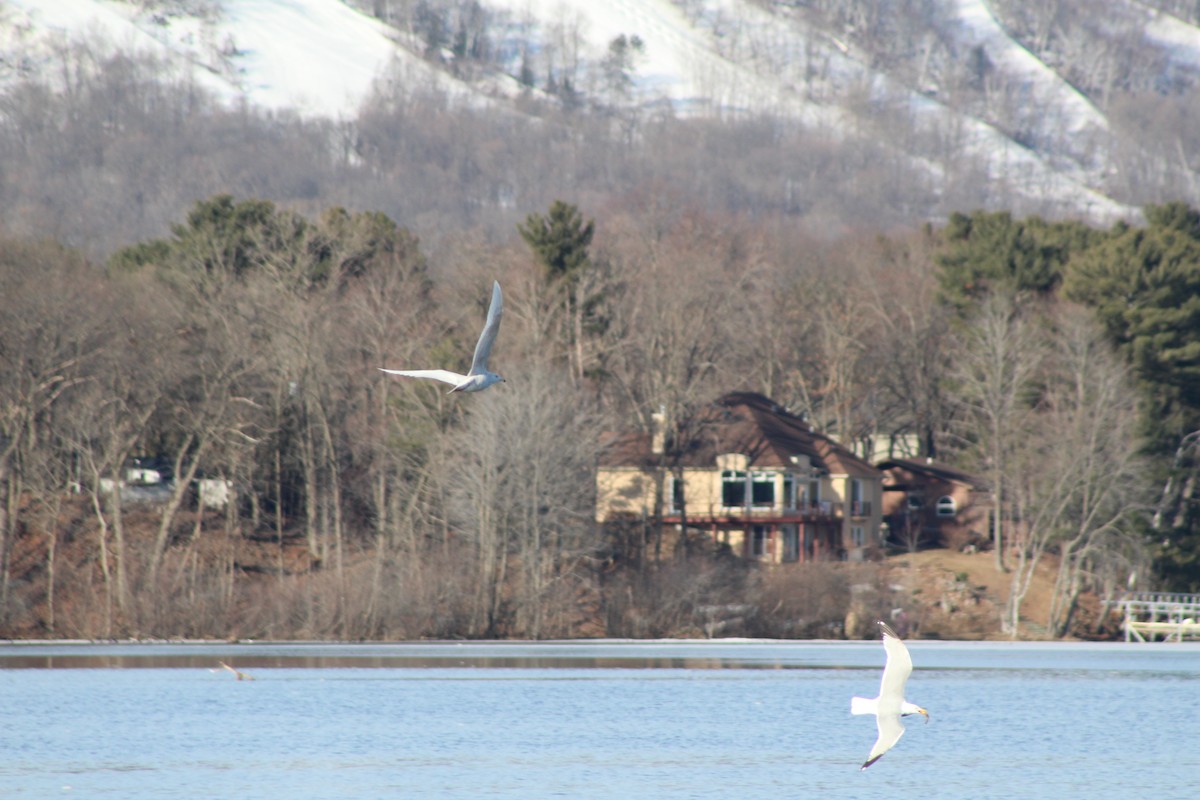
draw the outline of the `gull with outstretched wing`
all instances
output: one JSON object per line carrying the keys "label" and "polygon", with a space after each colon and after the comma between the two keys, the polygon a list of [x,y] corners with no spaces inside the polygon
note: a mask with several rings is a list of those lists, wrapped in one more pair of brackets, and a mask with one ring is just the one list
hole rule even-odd
{"label": "gull with outstretched wing", "polygon": [[926,710],[904,699],[905,685],[913,669],[911,657],[905,645],[893,629],[879,620],[886,656],[879,695],[875,698],[853,697],[851,703],[851,713],[858,715],[876,715],[878,737],[861,769],[871,766],[898,742],[905,730],[901,717],[916,714],[924,715],[928,723],[929,715]]}
{"label": "gull with outstretched wing", "polygon": [[451,392],[476,392],[481,391],[498,382],[504,382],[504,378],[497,374],[489,371],[487,365],[500,324],[503,310],[502,293],[498,282],[494,280],[492,295],[485,324],[475,348],[472,364],[469,371],[466,375],[443,369],[419,370],[400,370],[380,368],[383,372],[409,377],[430,379],[452,384]]}

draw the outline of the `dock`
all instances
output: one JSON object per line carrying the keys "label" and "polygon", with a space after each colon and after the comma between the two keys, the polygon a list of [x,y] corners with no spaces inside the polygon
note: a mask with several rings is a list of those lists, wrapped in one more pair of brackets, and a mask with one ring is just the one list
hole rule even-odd
{"label": "dock", "polygon": [[1200,594],[1142,592],[1126,594],[1119,602],[1124,618],[1123,624],[1126,642],[1181,642],[1187,640],[1200,640]]}

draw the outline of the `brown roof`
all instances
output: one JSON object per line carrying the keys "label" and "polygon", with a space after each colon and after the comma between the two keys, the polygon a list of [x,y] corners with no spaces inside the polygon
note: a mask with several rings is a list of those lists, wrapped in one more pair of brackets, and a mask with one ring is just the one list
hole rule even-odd
{"label": "brown roof", "polygon": [[913,474],[966,485],[974,489],[987,491],[989,485],[986,479],[942,464],[929,461],[910,460],[893,458],[881,461],[876,465],[878,469],[886,472],[892,470],[903,470]]}
{"label": "brown roof", "polygon": [[[746,454],[752,468],[787,468],[793,465],[792,456],[806,455],[814,467],[833,473],[862,477],[878,476],[878,470],[829,437],[812,429],[806,422],[761,394],[746,392],[726,394],[701,413],[698,434],[679,458],[683,465],[697,467],[715,467],[717,455],[731,453]],[[647,466],[653,463],[649,436],[642,434],[612,434],[605,438],[600,461],[602,466]]]}
{"label": "brown roof", "polygon": [[600,437],[599,465],[607,467],[647,467],[653,464],[651,456],[651,437],[647,434],[636,432],[604,432]]}

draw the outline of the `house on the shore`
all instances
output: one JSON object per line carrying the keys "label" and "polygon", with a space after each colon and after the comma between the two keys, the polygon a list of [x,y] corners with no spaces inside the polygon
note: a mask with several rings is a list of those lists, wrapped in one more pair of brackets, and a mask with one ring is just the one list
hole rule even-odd
{"label": "house on the shore", "polygon": [[883,474],[883,498],[882,511],[889,541],[893,544],[911,549],[926,547],[943,547],[959,549],[980,548],[989,546],[993,500],[989,485],[984,479],[928,459],[886,459],[876,464]]}
{"label": "house on the shore", "polygon": [[597,521],[612,525],[653,525],[660,520],[665,555],[681,541],[705,541],[745,559],[774,563],[864,558],[881,546],[882,502],[882,473],[866,461],[761,394],[739,392],[725,395],[701,413],[687,443],[668,442],[663,434],[619,433],[606,438],[597,471]]}

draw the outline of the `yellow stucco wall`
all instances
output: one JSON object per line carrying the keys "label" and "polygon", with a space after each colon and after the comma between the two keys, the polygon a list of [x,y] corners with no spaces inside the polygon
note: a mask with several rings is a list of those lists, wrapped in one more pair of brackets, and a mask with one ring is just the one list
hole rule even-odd
{"label": "yellow stucco wall", "polygon": [[[634,468],[604,467],[597,471],[597,498],[596,519],[602,521],[619,515],[642,516],[654,513],[655,480],[651,473]],[[834,511],[842,511],[842,540],[847,550],[853,547],[851,532],[854,526],[863,527],[865,547],[878,545],[882,518],[882,479],[861,478],[863,502],[869,505],[869,513],[861,516],[852,515],[848,500],[851,495],[849,484],[851,477],[844,475],[827,475],[820,478],[819,501],[830,503]],[[722,484],[721,469],[684,469],[686,511],[698,524],[704,516],[719,516],[727,510],[722,504]],[[773,508],[754,509],[750,515],[751,520],[758,513],[767,516],[783,512],[785,499],[782,471],[775,471],[775,504]],[[746,532],[741,530],[729,530],[722,537],[737,553],[742,553]],[[808,479],[795,474],[797,493],[807,488]],[[663,512],[669,514],[673,513],[668,493],[664,499]],[[744,461],[727,463],[726,468],[733,469],[746,466]],[[664,479],[664,492],[669,492],[670,476]]]}
{"label": "yellow stucco wall", "polygon": [[596,478],[597,484],[596,519],[601,522],[611,517],[625,515],[642,516],[653,511],[654,503],[655,480],[651,474],[635,468],[605,468],[598,469]]}

